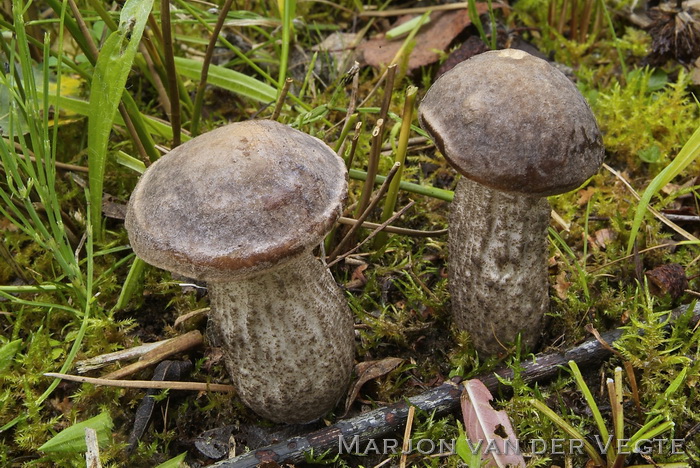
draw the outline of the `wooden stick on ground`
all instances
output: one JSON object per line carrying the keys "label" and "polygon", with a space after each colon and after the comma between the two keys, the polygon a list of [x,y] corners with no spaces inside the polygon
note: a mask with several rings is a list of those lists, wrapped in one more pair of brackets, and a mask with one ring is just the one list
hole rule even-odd
{"label": "wooden stick on ground", "polygon": [[70,381],[125,388],[156,389],[182,390],[191,391],[209,391],[235,393],[235,387],[230,385],[200,382],[178,381],[124,380],[119,380],[99,378],[95,378],[59,373],[44,373],[43,375],[47,377],[58,378]]}
{"label": "wooden stick on ground", "polygon": [[111,380],[122,379],[139,371],[156,364],[173,355],[201,345],[203,342],[202,334],[198,330],[194,330],[183,335],[178,336],[156,348],[149,351],[141,356],[140,360],[101,377],[104,379]]}
{"label": "wooden stick on ground", "polygon": [[[305,454],[312,451],[316,454],[326,453],[333,454],[340,450],[353,451],[352,447],[361,447],[371,439],[379,439],[396,431],[406,424],[409,412],[409,405],[403,401],[395,404],[370,411],[349,419],[341,420],[332,425],[303,436],[294,437],[282,442],[252,451],[230,459],[221,461],[210,466],[220,468],[252,468],[266,462],[285,463],[297,463],[305,460]],[[540,353],[536,359],[521,363],[522,368],[521,376],[526,383],[551,379],[559,373],[559,367],[567,365],[568,361],[573,360],[580,366],[590,366],[610,357],[613,353],[596,338],[591,338],[577,346],[563,352]],[[424,393],[408,399],[411,405],[430,413],[441,415],[458,410],[462,388],[455,382],[447,382]],[[495,371],[478,377],[491,392],[508,389],[501,385],[496,375],[508,379],[513,377],[513,370],[507,367],[501,367]],[[600,338],[608,344],[612,344],[623,335],[623,329],[616,329],[600,334]],[[700,303],[694,307],[693,323],[700,321]],[[683,306],[671,312],[673,318],[687,311],[688,306]]]}

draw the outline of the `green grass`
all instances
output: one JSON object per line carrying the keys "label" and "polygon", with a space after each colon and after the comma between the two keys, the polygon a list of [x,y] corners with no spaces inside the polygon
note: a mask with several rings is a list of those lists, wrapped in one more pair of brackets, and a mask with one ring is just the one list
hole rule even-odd
{"label": "green grass", "polygon": [[[8,66],[0,76],[0,221],[4,240],[0,255],[0,465],[77,466],[85,463],[80,433],[86,424],[98,428],[103,466],[176,466],[182,453],[189,463],[208,463],[191,442],[203,432],[227,424],[269,427],[234,397],[212,393],[162,394],[163,403],[138,448],[129,456],[124,450],[143,391],[65,383],[42,376],[46,372],[74,372],[74,361],[182,334],[173,324],[178,316],[209,306],[201,291],[181,289],[178,279],[134,257],[122,222],[102,206],[105,192],[117,206],[126,202],[140,174],[180,137],[181,141],[232,121],[271,117],[287,77],[294,79],[277,120],[349,150],[356,121],[362,124],[350,172],[348,208],[360,200],[367,175],[372,138],[385,94],[391,98],[383,131],[375,145],[391,149],[376,153],[375,193],[396,160],[403,164],[380,207],[367,220],[380,222],[412,201],[416,203],[395,224],[412,230],[444,230],[457,176],[431,144],[408,145],[409,138],[423,136],[414,111],[436,71],[430,65],[412,74],[399,73],[392,89],[379,84],[384,70],[359,68],[356,106],[350,103],[353,78],[336,68],[327,52],[310,50],[333,31],[363,31],[367,37],[386,27],[383,22],[354,14],[360,10],[393,8],[390,2],[349,0],[338,2],[249,2],[252,11],[236,10],[242,2],[233,2],[210,62],[206,54],[210,35],[223,15],[198,2],[171,1],[172,64],[163,45],[160,5],[148,0],[130,0],[115,6],[95,0],[77,0],[78,16],[68,2],[15,0],[0,7],[0,61]],[[699,422],[700,331],[684,315],[667,331],[665,310],[694,300],[692,292],[677,299],[652,296],[642,272],[667,263],[680,263],[690,281],[688,288],[698,292],[698,242],[668,227],[656,213],[666,210],[698,214],[700,114],[689,75],[673,61],[657,69],[644,68],[642,58],[650,40],[646,33],[621,23],[613,5],[605,1],[605,16],[583,43],[547,25],[548,1],[520,0],[509,18],[494,10],[481,21],[501,21],[512,31],[523,25],[541,29],[542,33],[524,32],[525,38],[571,67],[604,132],[608,166],[577,191],[551,198],[552,207],[569,227],[553,222],[549,231],[550,323],[541,346],[565,349],[590,336],[586,324],[601,331],[626,326],[615,357],[596,369],[583,369],[546,384],[525,385],[517,372],[530,351],[516,348],[508,355],[488,359],[475,353],[469,335],[452,326],[445,265],[449,260],[446,236],[418,237],[390,234],[363,245],[351,262],[340,262],[330,270],[345,291],[357,325],[356,356],[359,362],[399,356],[405,363],[365,385],[359,395],[369,407],[402,400],[452,376],[471,377],[504,362],[516,369],[511,396],[497,395],[522,440],[620,431],[620,413],[611,412],[607,393],[598,391],[601,378],[612,377],[625,402],[624,434],[633,434],[646,424],[675,424],[668,434],[681,439]],[[193,361],[192,381],[228,382],[225,370],[209,343],[175,358]],[[450,438],[459,434],[459,415],[439,416],[417,413],[412,440]],[[381,459],[312,454],[308,459],[334,466],[375,466]],[[439,457],[413,456],[409,463],[427,467],[458,467],[459,455]],[[616,366],[633,368],[641,406],[650,417],[637,416],[630,381],[619,378]],[[565,465],[565,457],[548,454],[530,459],[530,466]],[[700,436],[691,434],[684,449],[700,461]],[[654,457],[655,463],[685,463],[681,456],[664,453]],[[88,168],[89,173],[62,170],[62,163]],[[697,223],[681,225],[686,233],[697,236]],[[339,225],[329,245],[342,239],[345,230]],[[202,322],[189,322],[184,328],[205,330]],[[117,369],[112,365],[88,375],[97,376]],[[583,467],[586,455],[567,461]],[[638,201],[620,178],[641,195]],[[410,50],[412,37],[399,39]],[[356,243],[371,232],[361,229]],[[601,453],[607,464],[615,453]],[[150,379],[148,370],[134,378]],[[629,463],[647,463],[631,456]]]}

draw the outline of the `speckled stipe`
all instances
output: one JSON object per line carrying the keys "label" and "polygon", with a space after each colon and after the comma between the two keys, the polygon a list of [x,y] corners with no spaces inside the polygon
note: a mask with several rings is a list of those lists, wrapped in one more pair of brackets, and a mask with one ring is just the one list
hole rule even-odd
{"label": "speckled stipe", "polygon": [[327,269],[308,252],[287,262],[268,273],[227,283],[209,283],[212,310],[210,317],[216,327],[223,343],[227,368],[243,402],[258,414],[275,422],[302,423],[314,420],[328,413],[344,395],[351,375],[354,361],[354,332],[352,316],[342,293]]}
{"label": "speckled stipe", "polygon": [[491,189],[463,177],[458,183],[449,217],[449,258],[448,271],[454,321],[461,328],[469,332],[476,348],[483,354],[493,355],[504,350],[499,341],[504,345],[515,340],[518,332],[522,332],[522,343],[532,348],[541,333],[549,302],[546,262],[547,246],[547,232],[551,209],[546,198],[510,194]]}

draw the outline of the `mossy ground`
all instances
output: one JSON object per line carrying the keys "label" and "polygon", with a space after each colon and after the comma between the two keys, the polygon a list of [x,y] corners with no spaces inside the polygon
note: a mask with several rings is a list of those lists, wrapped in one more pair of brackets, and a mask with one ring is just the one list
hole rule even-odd
{"label": "mossy ground", "polygon": [[[687,438],[683,457],[659,453],[654,462],[700,461],[700,435],[692,430],[699,422],[699,333],[683,321],[664,334],[658,312],[693,301],[693,292],[676,297],[651,295],[643,272],[671,262],[682,266],[688,279],[698,275],[698,248],[652,215],[645,216],[632,256],[626,250],[638,202],[622,178],[640,193],[674,158],[700,124],[695,85],[686,69],[671,59],[661,68],[644,67],[651,41],[648,34],[625,20],[629,4],[606,2],[615,31],[601,26],[586,42],[572,40],[547,25],[547,2],[522,0],[498,20],[510,32],[523,25],[533,29],[518,34],[569,68],[597,117],[605,136],[606,163],[622,176],[604,168],[579,190],[550,199],[553,209],[567,224],[552,223],[549,266],[552,302],[549,323],[537,350],[505,349],[500,356],[484,360],[475,353],[468,335],[452,327],[446,272],[446,236],[422,237],[392,235],[378,251],[369,242],[358,251],[354,262],[341,262],[331,269],[338,283],[345,288],[357,329],[357,361],[400,357],[404,364],[365,385],[352,412],[413,396],[453,376],[471,377],[505,362],[517,367],[517,358],[530,359],[528,352],[565,349],[590,336],[585,327],[588,323],[601,331],[625,325],[629,330],[617,348],[622,356],[584,372],[607,418],[604,393],[598,391],[600,381],[625,360],[634,367],[642,408],[653,408],[676,425],[669,437]],[[80,450],[49,454],[37,449],[62,429],[106,411],[114,422],[111,443],[100,448],[106,466],[153,466],[186,451],[191,467],[210,462],[194,447],[194,439],[206,430],[233,424],[241,435],[238,445],[253,444],[252,432],[276,430],[233,398],[219,393],[164,392],[152,423],[133,455],[126,456],[124,449],[143,391],[63,382],[46,398],[41,397],[52,381],[41,374],[60,369],[84,325],[77,360],[181,334],[173,325],[177,316],[209,306],[202,289],[182,288],[170,274],[148,266],[125,307],[115,309],[133,260],[121,219],[106,218],[103,237],[96,240],[91,260],[80,240],[86,226],[85,174],[59,170],[53,193],[75,238],[76,262],[86,276],[89,262],[93,263],[91,315],[85,320],[73,289],[60,286],[68,281],[53,252],[40,246],[33,236],[5,217],[1,219],[6,257],[0,264],[0,285],[58,284],[57,291],[5,294],[0,311],[1,346],[19,340],[18,347],[0,367],[0,466],[77,466],[84,462]],[[498,405],[508,412],[521,439],[566,437],[557,427],[532,408],[528,399],[538,397],[587,435],[595,433],[590,414],[570,378],[563,377],[547,384],[527,385],[516,378],[512,383],[513,397],[499,399]],[[306,79],[306,109],[292,103],[284,107],[279,120],[335,144],[352,86],[341,74],[317,63],[317,73],[298,75],[293,94]],[[335,4],[301,2],[297,5],[293,47],[306,52],[332,31],[356,32],[369,25],[368,35],[386,27],[385,21],[356,16],[358,9],[381,5],[376,2],[342,1]],[[272,21],[232,28],[226,36],[242,45],[246,59],[275,77],[279,73],[282,31],[273,2],[242,2],[240,16]],[[213,87],[206,94],[202,124],[206,130],[230,121],[269,117],[273,109],[239,94]],[[409,149],[403,180],[453,190],[458,177],[430,144]],[[122,126],[116,126],[109,144],[104,186],[117,208],[127,200],[139,174],[114,160],[118,149],[136,157],[138,153]],[[655,208],[698,216],[698,162],[696,158],[652,201]],[[449,202],[401,191],[396,206],[416,203],[396,224],[418,230],[446,229]],[[62,110],[56,135],[58,162],[87,166],[85,118]],[[139,57],[126,86],[144,115],[165,118],[149,67]],[[207,346],[177,356],[194,364],[189,380],[228,382],[217,350]],[[401,69],[394,87],[389,115],[401,115],[407,86],[418,85],[420,97],[430,85],[437,64],[408,73]],[[412,438],[447,439],[456,437],[459,414],[440,418],[418,412]],[[372,130],[385,89],[381,86],[361,111],[363,126],[353,167],[366,170]],[[206,38],[184,15],[176,21],[176,55],[201,56]],[[358,96],[364,100],[377,82],[382,71],[363,66],[360,70]],[[531,466],[584,465],[585,457],[544,456],[532,458]],[[419,466],[458,466],[458,456],[413,456],[409,462]],[[337,466],[373,466],[384,458],[328,457],[316,459]],[[239,56],[230,53],[227,67],[260,78],[260,74]],[[98,32],[105,26],[88,2],[78,2],[86,21]],[[74,41],[65,37],[67,59],[89,70]],[[663,393],[684,368],[688,376],[671,398]],[[359,200],[362,183],[351,179],[349,206]],[[386,174],[393,163],[393,153],[380,156],[379,174]],[[197,82],[182,79],[183,95],[193,96]],[[690,233],[698,236],[698,221],[680,223]],[[89,82],[83,81],[80,97],[89,96]],[[395,142],[396,134],[387,130],[384,142]],[[190,119],[192,108],[185,101],[183,114]],[[636,429],[637,419],[630,415],[629,431]],[[699,290],[697,280],[691,279],[688,290]],[[0,187],[9,193],[9,182],[2,181]],[[171,142],[162,137],[156,142],[168,146]],[[645,463],[638,455],[628,462]],[[146,370],[135,378],[151,378]],[[472,26],[462,36],[477,33]],[[389,130],[398,121],[390,116]]]}

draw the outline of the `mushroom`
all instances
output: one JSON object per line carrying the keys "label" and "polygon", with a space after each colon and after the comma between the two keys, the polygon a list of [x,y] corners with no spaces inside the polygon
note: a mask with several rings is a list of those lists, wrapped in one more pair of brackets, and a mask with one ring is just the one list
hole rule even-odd
{"label": "mushroom", "polygon": [[312,255],[312,249],[319,244],[339,216],[348,190],[344,162],[322,141],[274,121],[250,121],[231,124],[199,136],[174,149],[147,169],[130,197],[125,223],[135,255],[154,266],[206,282],[211,300],[210,329],[222,343],[226,367],[244,403],[260,415],[276,422],[303,423],[317,419],[332,409],[347,389],[354,361],[354,329],[351,313],[342,293],[326,267]]}
{"label": "mushroom", "polygon": [[579,186],[595,173],[601,165],[604,153],[601,135],[589,106],[576,87],[565,75],[547,62],[520,50],[509,49],[487,52],[470,58],[438,78],[427,92],[419,107],[420,124],[431,136],[446,159],[463,177],[458,181],[449,217],[449,277],[453,317],[457,326],[469,332],[477,351],[490,355],[498,353],[521,332],[522,343],[530,347],[535,345],[544,326],[544,317],[549,307],[546,240],[551,210],[546,196],[567,192]]}

